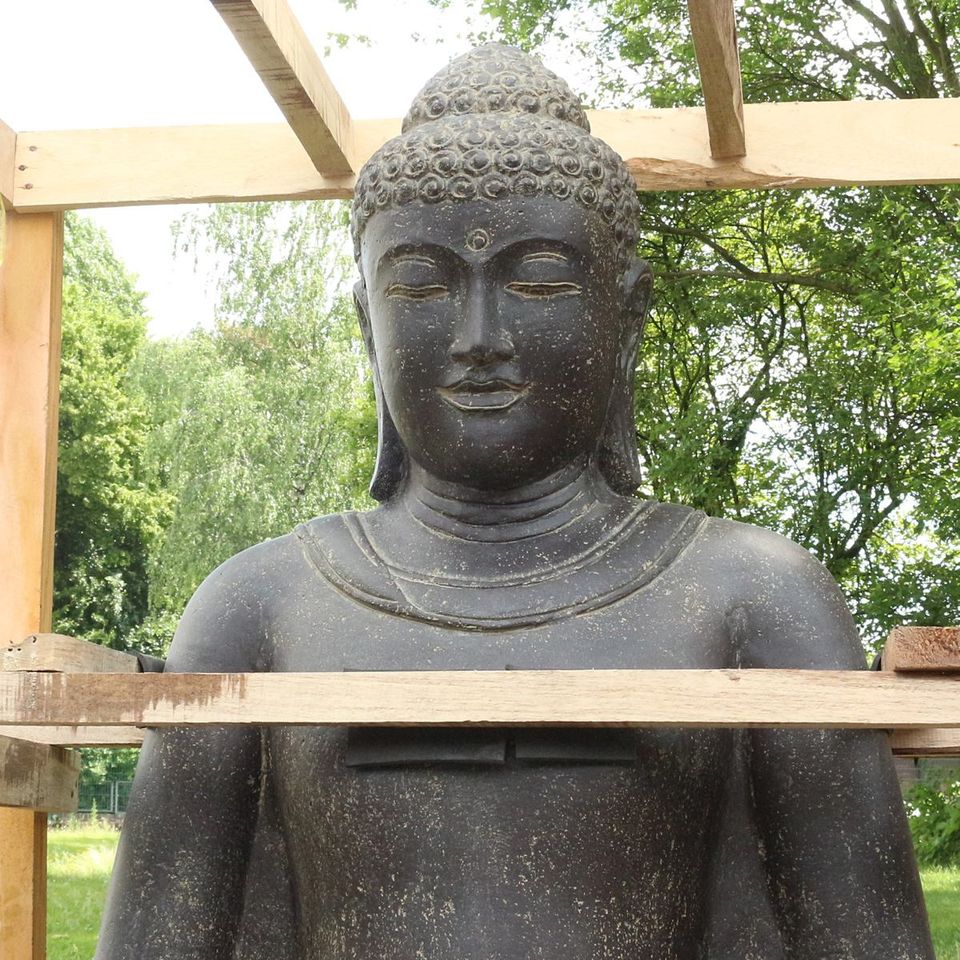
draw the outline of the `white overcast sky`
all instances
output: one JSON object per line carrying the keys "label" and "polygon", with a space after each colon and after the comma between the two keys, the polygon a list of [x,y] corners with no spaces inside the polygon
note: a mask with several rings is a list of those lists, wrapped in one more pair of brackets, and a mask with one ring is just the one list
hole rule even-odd
{"label": "white overcast sky", "polygon": [[[24,130],[282,121],[281,115],[210,2],[199,0],[0,0],[0,118],[16,130]],[[354,43],[345,50],[334,49],[323,61],[351,114],[357,117],[401,116],[422,84],[449,59],[468,48],[464,35],[471,28],[457,0],[443,11],[431,7],[423,0],[358,0],[355,10],[347,11],[335,0],[288,0],[310,39],[323,57],[330,32],[368,35],[370,47]],[[109,233],[115,249],[147,293],[152,336],[178,335],[210,319],[212,307],[204,278],[193,273],[192,259],[173,260],[169,225],[186,207],[162,206],[88,211]]]}

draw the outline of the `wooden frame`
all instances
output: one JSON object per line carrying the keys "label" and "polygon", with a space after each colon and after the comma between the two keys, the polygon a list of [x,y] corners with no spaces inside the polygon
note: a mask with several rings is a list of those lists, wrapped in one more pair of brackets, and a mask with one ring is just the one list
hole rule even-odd
{"label": "wooden frame", "polygon": [[[36,630],[49,630],[52,602],[54,515],[55,504],[63,222],[62,214],[20,214],[8,212],[0,277],[0,527],[4,532],[4,550],[17,562],[6,564],[0,582],[1,643],[10,643]],[[46,816],[33,810],[0,806],[0,954],[6,960],[41,960],[45,956]],[[44,773],[36,750],[33,771],[38,783],[46,777],[57,779],[56,771]],[[60,754],[46,753],[49,763],[63,771]],[[3,766],[0,773],[8,782],[17,778]]]}
{"label": "wooden frame", "polygon": [[745,126],[743,97],[733,0],[689,0],[688,7],[704,97],[707,123],[712,156],[717,160],[741,157],[746,154]]}
{"label": "wooden frame", "polygon": [[[40,960],[44,957],[46,820],[40,806],[66,802],[76,758],[47,744],[136,744],[143,732],[129,723],[304,722],[670,724],[891,726],[894,751],[902,755],[960,754],[960,690],[951,679],[881,674],[692,671],[472,674],[458,675],[375,675],[137,676],[133,659],[80,651],[64,638],[47,642],[44,656],[20,643],[25,634],[49,630],[55,483],[60,266],[63,210],[112,205],[267,199],[348,198],[361,164],[399,129],[399,120],[353,121],[284,0],[211,0],[281,109],[288,124],[17,132],[0,122],[0,206],[9,211],[0,287],[0,519],[15,566],[0,582],[1,646],[8,643],[0,685],[0,802],[25,800],[36,809],[0,808],[0,954],[6,960]],[[592,129],[621,153],[641,190],[777,188],[960,182],[960,99],[743,105],[733,0],[688,0],[705,108],[604,111],[591,114]],[[933,671],[957,667],[955,649],[948,664],[927,641],[901,635],[892,641],[885,666]],[[15,762],[36,775],[27,794],[14,795],[8,770]],[[275,693],[294,690],[328,698],[289,701]],[[200,689],[212,694],[207,706],[195,703]]]}
{"label": "wooden frame", "polygon": [[[750,131],[750,152],[742,158],[717,160],[711,154],[703,108],[588,112],[594,132],[622,154],[640,190],[782,188],[960,182],[960,140],[951,132],[960,128],[960,99],[753,104],[744,106],[744,119]],[[12,204],[21,213],[118,205],[270,199],[346,199],[352,195],[354,176],[332,177],[319,174],[289,128],[281,124],[258,124],[67,131],[28,131],[18,133]],[[354,122],[355,160],[359,164],[401,129],[399,119]]]}

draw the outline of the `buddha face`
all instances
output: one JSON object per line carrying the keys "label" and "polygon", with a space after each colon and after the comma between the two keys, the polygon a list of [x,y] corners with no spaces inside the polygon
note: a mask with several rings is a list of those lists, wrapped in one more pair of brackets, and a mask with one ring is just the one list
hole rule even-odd
{"label": "buddha face", "polygon": [[410,458],[435,477],[481,489],[505,490],[543,478],[597,448],[624,348],[628,320],[618,261],[609,228],[594,214],[574,203],[541,196],[431,204],[413,203],[376,213],[367,225],[362,242],[361,263],[366,293],[361,309],[384,400]]}

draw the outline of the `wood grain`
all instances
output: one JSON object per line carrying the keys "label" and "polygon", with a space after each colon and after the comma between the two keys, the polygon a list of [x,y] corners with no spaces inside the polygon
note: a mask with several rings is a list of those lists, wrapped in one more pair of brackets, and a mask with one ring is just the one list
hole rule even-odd
{"label": "wood grain", "polygon": [[341,725],[555,725],[741,727],[755,726],[896,728],[960,727],[960,680],[857,671],[729,670],[589,670],[565,671],[194,674],[110,674],[0,673],[0,725],[195,726],[226,724]]}
{"label": "wood grain", "polygon": [[960,627],[916,626],[902,626],[892,630],[884,647],[882,659],[883,670],[906,672],[960,672]]}
{"label": "wood grain", "polygon": [[57,214],[25,215],[11,212],[7,214],[5,257],[0,268],[0,521],[6,554],[17,561],[6,565],[0,581],[0,645],[6,646],[35,630],[49,630],[51,612],[60,336],[59,322],[62,251],[62,217]]}
{"label": "wood grain", "polygon": [[[960,99],[749,104],[743,108],[750,133],[750,155],[740,159],[716,160],[711,157],[703,108],[590,112],[592,129],[624,157],[639,189],[652,191],[952,183],[960,180]],[[17,167],[13,201],[17,210],[49,210],[147,203],[211,202],[231,200],[350,198],[353,177],[325,178],[316,171],[291,130],[282,124],[37,132],[19,132],[17,139]],[[362,161],[399,130],[400,120],[355,121],[356,163]]]}
{"label": "wood grain", "polygon": [[100,673],[139,673],[139,664],[136,655],[114,650],[102,645],[55,633],[36,633],[28,636],[18,643],[0,649],[0,671],[44,671]]}
{"label": "wood grain", "polygon": [[2,841],[0,860],[0,956],[5,960],[46,960],[46,864],[47,854],[46,813],[23,809],[0,807],[0,837]]}
{"label": "wood grain", "polygon": [[712,156],[716,159],[740,158],[747,153],[745,133],[742,85],[733,0],[687,0],[696,55],[699,68]]}
{"label": "wood grain", "polygon": [[76,811],[78,803],[78,781],[80,770],[80,755],[77,751],[15,739],[0,734],[0,806],[22,807],[39,811],[66,813]]}
{"label": "wood grain", "polygon": [[945,756],[960,757],[960,730],[947,728],[914,729],[893,730],[890,734],[890,743],[894,754],[898,756],[914,757]]}
{"label": "wood grain", "polygon": [[358,168],[352,166],[352,133],[349,113],[326,72],[319,58],[285,0],[211,0],[278,106],[318,172],[329,177],[348,176]]}
{"label": "wood grain", "polygon": [[[13,201],[16,133],[0,119],[0,204],[6,209],[12,207]],[[0,230],[0,237],[2,237],[2,230]]]}
{"label": "wood grain", "polygon": [[[5,564],[0,581],[0,645],[6,645],[34,631],[49,631],[51,618],[58,397],[63,222],[61,214],[20,214],[6,213],[6,246],[0,272],[0,524],[6,556],[16,561]],[[45,955],[45,878],[46,816],[32,812],[0,810],[0,955],[5,960],[41,960]]]}

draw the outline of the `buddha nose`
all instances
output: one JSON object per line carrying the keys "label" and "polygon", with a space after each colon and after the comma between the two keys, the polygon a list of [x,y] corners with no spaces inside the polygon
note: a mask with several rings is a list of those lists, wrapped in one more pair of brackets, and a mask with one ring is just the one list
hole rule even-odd
{"label": "buddha nose", "polygon": [[512,338],[501,322],[495,293],[487,287],[482,277],[476,277],[471,282],[468,289],[464,314],[451,349],[453,359],[473,364],[486,365],[511,360],[515,355],[515,346]]}

